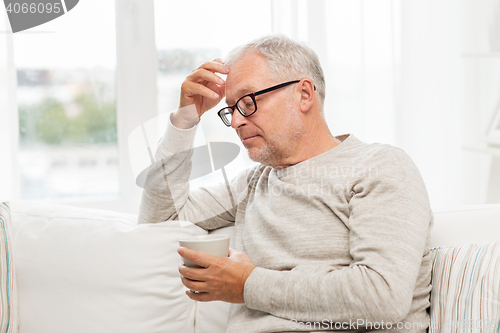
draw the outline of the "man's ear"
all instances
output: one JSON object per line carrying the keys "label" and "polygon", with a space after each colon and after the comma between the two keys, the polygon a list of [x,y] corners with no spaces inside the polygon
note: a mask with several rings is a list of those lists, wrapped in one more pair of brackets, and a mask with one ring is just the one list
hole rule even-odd
{"label": "man's ear", "polygon": [[314,102],[315,98],[315,87],[311,79],[307,78],[301,80],[298,84],[298,85],[300,89],[300,108],[302,113],[308,112],[309,110],[312,106]]}

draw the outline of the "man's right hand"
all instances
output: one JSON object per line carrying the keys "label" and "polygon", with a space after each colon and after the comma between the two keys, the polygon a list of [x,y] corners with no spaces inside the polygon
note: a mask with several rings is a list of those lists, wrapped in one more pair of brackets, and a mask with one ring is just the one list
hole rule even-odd
{"label": "man's right hand", "polygon": [[[173,125],[180,128],[188,128],[195,124],[204,113],[218,104],[225,95],[225,81],[214,73],[228,74],[229,70],[224,65],[221,59],[213,59],[215,60],[206,62],[196,69],[191,72],[182,83],[179,110],[174,113],[172,120]],[[197,114],[194,114],[193,108],[185,108],[194,104]]]}

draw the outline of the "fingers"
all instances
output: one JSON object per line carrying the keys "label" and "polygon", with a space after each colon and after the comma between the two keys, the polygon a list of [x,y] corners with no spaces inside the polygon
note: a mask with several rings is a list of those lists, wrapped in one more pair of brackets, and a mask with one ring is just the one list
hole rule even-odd
{"label": "fingers", "polygon": [[228,74],[229,70],[222,62],[220,59],[216,59],[213,61],[209,61],[204,63],[196,69],[191,72],[187,79],[194,82],[202,83],[205,85],[212,83],[216,85],[221,86],[225,84],[225,81],[216,74],[214,73]]}
{"label": "fingers", "polygon": [[[225,84],[225,81],[214,73],[221,68],[215,68],[214,63],[206,63],[191,73],[184,82],[181,88],[184,93],[188,96],[198,95],[212,99],[218,99],[222,97],[217,93],[217,91],[222,92]],[[217,65],[222,66],[222,63]]]}
{"label": "fingers", "polygon": [[214,91],[203,85],[195,82],[188,81],[184,81],[181,88],[184,93],[188,96],[193,96],[198,95],[211,99],[216,99],[220,98],[219,94],[218,94]]}
{"label": "fingers", "polygon": [[212,61],[208,61],[199,66],[198,69],[204,69],[215,73],[216,72],[223,74],[228,74],[229,70],[230,69],[226,66],[225,66],[221,59],[215,59]]}
{"label": "fingers", "polygon": [[215,73],[228,74],[229,70],[220,59],[215,59],[212,61],[207,61],[191,72],[186,78],[182,84],[181,89],[181,94],[179,107],[184,107],[193,104],[196,106],[199,118],[204,113],[219,103],[225,94],[225,81]]}
{"label": "fingers", "polygon": [[196,281],[203,281],[206,270],[205,268],[195,268],[186,266],[183,264],[178,265],[178,270],[181,275],[182,276],[191,280]]}
{"label": "fingers", "polygon": [[210,293],[201,292],[195,292],[190,290],[185,292],[187,296],[191,299],[195,301],[203,302],[207,302],[211,301],[216,300]]}
{"label": "fingers", "polygon": [[189,289],[193,291],[202,292],[208,292],[207,283],[198,281],[194,281],[181,276],[181,280],[184,285],[185,286]]}
{"label": "fingers", "polygon": [[207,271],[202,268],[194,268],[188,267],[182,264],[178,266],[179,273],[181,274],[181,280],[184,285],[188,288],[193,291],[202,292],[207,292],[207,284],[203,281],[202,273],[198,271]]}
{"label": "fingers", "polygon": [[213,255],[197,251],[192,250],[184,247],[180,247],[178,250],[179,255],[195,264],[196,264],[203,267],[207,267],[211,265],[212,263],[218,259],[218,257]]}
{"label": "fingers", "polygon": [[221,85],[225,84],[225,81],[213,72],[202,68],[193,71],[188,77],[189,80],[200,83],[205,81],[215,83],[213,84]]}

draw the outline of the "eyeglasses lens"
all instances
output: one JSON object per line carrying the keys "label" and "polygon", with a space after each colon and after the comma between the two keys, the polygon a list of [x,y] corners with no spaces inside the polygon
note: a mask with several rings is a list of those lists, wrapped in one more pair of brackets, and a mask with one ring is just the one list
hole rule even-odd
{"label": "eyeglasses lens", "polygon": [[253,113],[255,111],[256,107],[254,103],[252,98],[250,96],[246,96],[244,97],[238,101],[237,108],[245,115],[249,115]]}
{"label": "eyeglasses lens", "polygon": [[[252,114],[256,111],[256,106],[251,96],[245,96],[238,101],[236,107],[244,116],[248,116]],[[224,123],[228,126],[230,126],[232,119],[233,114],[233,110],[229,107],[226,108],[221,110],[219,114]]]}
{"label": "eyeglasses lens", "polygon": [[228,126],[230,126],[232,118],[232,109],[228,108],[224,109],[219,113],[224,123]]}

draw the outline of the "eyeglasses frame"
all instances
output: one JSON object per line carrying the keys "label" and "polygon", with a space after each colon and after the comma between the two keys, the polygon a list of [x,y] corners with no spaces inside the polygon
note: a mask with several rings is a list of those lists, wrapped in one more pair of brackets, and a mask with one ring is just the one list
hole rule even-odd
{"label": "eyeglasses frame", "polygon": [[[257,104],[255,98],[257,96],[276,90],[301,81],[302,80],[293,80],[270,87],[256,92],[245,95],[238,99],[233,106],[228,106],[223,108],[217,113],[225,125],[229,127],[232,125],[227,123],[226,123],[222,115],[223,111],[227,109],[231,109],[234,112],[235,107],[243,117],[248,117],[254,114],[257,110]],[[244,114],[243,111],[238,108],[238,104],[244,97],[250,97],[255,105],[255,109],[252,113],[248,114]],[[314,91],[316,88],[314,85]]]}

